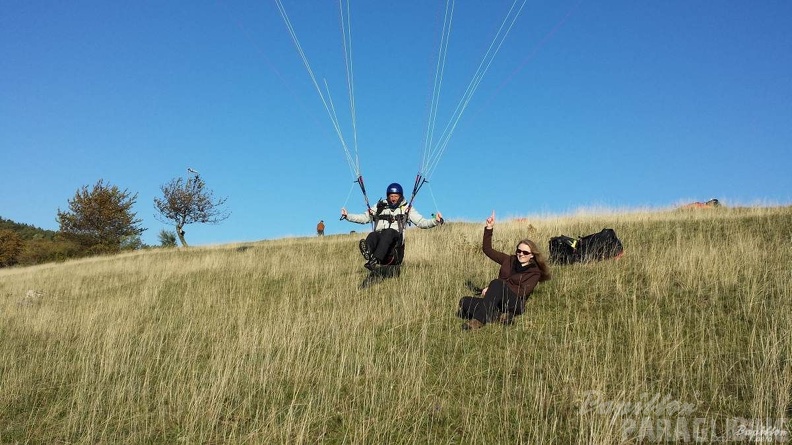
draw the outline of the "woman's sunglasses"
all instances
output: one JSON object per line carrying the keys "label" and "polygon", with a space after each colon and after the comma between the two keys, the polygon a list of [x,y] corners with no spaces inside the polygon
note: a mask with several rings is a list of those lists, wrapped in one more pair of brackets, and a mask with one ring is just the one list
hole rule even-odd
{"label": "woman's sunglasses", "polygon": [[516,249],[516,254],[528,255],[532,255],[532,252],[530,251],[525,251],[520,249]]}

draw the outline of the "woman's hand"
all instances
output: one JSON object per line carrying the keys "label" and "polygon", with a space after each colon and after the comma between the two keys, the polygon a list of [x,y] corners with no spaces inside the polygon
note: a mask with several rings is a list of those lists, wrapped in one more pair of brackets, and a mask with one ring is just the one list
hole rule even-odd
{"label": "woman's hand", "polygon": [[484,296],[486,293],[488,289],[488,287],[486,287],[482,289],[480,295]]}
{"label": "woman's hand", "polygon": [[491,215],[486,219],[486,228],[489,229],[493,229],[495,221],[495,214],[494,210],[493,210]]}

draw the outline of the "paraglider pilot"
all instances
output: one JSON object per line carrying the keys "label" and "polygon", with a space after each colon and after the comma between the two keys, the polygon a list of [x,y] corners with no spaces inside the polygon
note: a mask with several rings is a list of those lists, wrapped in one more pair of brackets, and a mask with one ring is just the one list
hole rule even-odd
{"label": "paraglider pilot", "polygon": [[341,218],[355,223],[364,224],[375,222],[374,230],[365,239],[361,239],[359,243],[360,252],[366,261],[365,267],[372,271],[381,265],[399,265],[403,258],[403,233],[408,221],[421,229],[428,229],[442,224],[443,220],[440,212],[436,212],[434,220],[425,218],[414,208],[410,208],[404,197],[402,186],[397,183],[392,183],[387,187],[385,199],[379,201],[375,209],[368,209],[368,213],[358,214],[348,214],[345,208],[341,208]]}

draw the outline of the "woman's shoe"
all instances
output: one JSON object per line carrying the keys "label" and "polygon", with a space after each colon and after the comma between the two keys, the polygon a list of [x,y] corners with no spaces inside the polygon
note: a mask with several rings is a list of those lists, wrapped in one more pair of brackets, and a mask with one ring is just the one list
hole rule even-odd
{"label": "woman's shoe", "polygon": [[462,329],[465,330],[476,330],[481,329],[484,325],[482,322],[476,319],[472,319],[462,325]]}

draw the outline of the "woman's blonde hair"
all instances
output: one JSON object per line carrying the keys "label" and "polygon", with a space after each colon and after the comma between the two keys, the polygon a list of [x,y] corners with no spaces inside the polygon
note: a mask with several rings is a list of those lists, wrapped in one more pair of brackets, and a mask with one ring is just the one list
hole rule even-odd
{"label": "woman's blonde hair", "polygon": [[528,239],[521,239],[518,243],[516,247],[518,247],[522,244],[528,245],[530,249],[533,254],[533,259],[539,268],[541,273],[539,281],[546,281],[550,279],[551,275],[549,267],[546,262],[542,253],[538,248],[536,244],[532,240]]}

